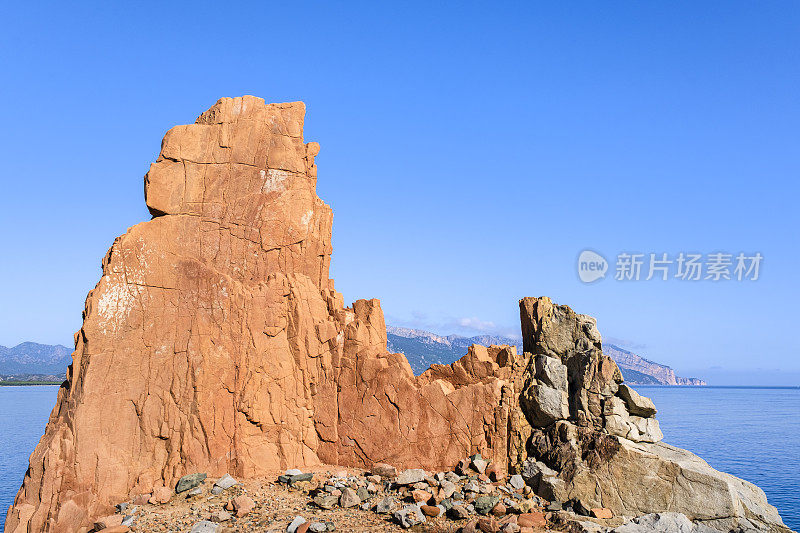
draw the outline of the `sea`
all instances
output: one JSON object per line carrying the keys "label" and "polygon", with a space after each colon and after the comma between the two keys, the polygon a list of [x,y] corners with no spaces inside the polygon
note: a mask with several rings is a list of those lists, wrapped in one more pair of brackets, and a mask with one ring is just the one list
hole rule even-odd
{"label": "sea", "polygon": [[[666,442],[695,452],[716,468],[753,482],[764,490],[770,503],[777,507],[787,526],[800,531],[800,415],[800,388],[732,387],[684,387],[636,386],[639,392],[653,399],[658,409],[657,414]],[[27,469],[29,456],[41,436],[55,401],[58,387],[53,386],[0,387],[0,510],[0,531],[4,526],[6,510],[12,502]]]}

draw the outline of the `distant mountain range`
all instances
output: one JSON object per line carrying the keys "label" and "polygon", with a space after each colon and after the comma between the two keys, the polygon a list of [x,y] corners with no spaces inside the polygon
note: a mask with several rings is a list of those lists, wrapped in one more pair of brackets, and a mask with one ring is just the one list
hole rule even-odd
{"label": "distant mountain range", "polygon": [[[387,326],[388,350],[405,354],[415,374],[422,374],[432,363],[449,364],[465,355],[470,344],[492,345],[514,345],[521,354],[522,348],[520,340],[503,336],[482,335],[469,337],[455,335],[441,336],[430,332],[406,328]],[[612,344],[604,343],[604,353],[616,360],[626,382],[633,384],[682,385],[706,385],[705,381],[697,378],[676,377],[674,370],[667,366],[656,363]]]}
{"label": "distant mountain range", "polygon": [[48,345],[29,342],[25,342],[11,348],[0,346],[0,376],[35,375],[53,375],[65,377],[67,368],[72,361],[71,354],[73,350],[62,345]]}
{"label": "distant mountain range", "polygon": [[[521,354],[522,347],[518,339],[502,336],[482,335],[467,337],[457,335],[441,336],[430,332],[406,328],[387,326],[388,346],[389,351],[405,354],[415,374],[419,375],[433,364],[449,364],[466,354],[469,346],[473,344],[490,345],[515,345]],[[63,378],[70,363],[72,350],[62,345],[49,345],[26,342],[11,348],[0,346],[0,381],[56,381]],[[706,385],[705,381],[697,378],[678,377],[672,368],[656,363],[615,345],[606,343],[603,351],[616,361],[622,372],[626,382],[633,384],[689,385]]]}

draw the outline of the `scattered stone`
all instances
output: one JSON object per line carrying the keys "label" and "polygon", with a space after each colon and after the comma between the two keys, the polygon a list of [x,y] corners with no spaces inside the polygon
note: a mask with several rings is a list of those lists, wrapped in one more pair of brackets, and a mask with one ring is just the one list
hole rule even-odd
{"label": "scattered stone", "polygon": [[536,528],[545,527],[547,523],[544,513],[540,512],[529,512],[520,514],[517,518],[517,524],[521,527],[529,527]]}
{"label": "scattered stone", "polygon": [[479,483],[478,483],[474,480],[470,480],[465,484],[464,489],[465,492],[472,492],[477,493],[481,491],[481,487]]}
{"label": "scattered stone", "polygon": [[238,484],[237,480],[228,474],[227,473],[219,479],[214,483],[214,488],[219,488],[223,490],[226,490]]}
{"label": "scattered stone", "polygon": [[464,506],[460,505],[454,505],[448,510],[447,514],[452,518],[456,520],[460,520],[465,519],[469,517],[469,512]]}
{"label": "scattered stone", "polygon": [[382,499],[377,503],[376,508],[376,512],[380,514],[387,514],[391,513],[395,510],[397,506],[397,502],[392,498],[387,496]]}
{"label": "scattered stone", "polygon": [[473,504],[477,513],[482,515],[486,515],[497,505],[499,501],[499,497],[492,495],[484,495],[476,498]]}
{"label": "scattered stone", "polygon": [[[314,473],[303,473],[301,472],[296,474],[286,474],[279,476],[278,481],[285,484],[290,485],[301,482],[310,481],[313,479]],[[291,471],[299,471],[297,469],[293,469]]]}
{"label": "scattered stone", "polygon": [[190,531],[190,533],[218,533],[220,529],[219,525],[212,522],[206,520],[202,520],[194,524],[194,525]]}
{"label": "scattered stone", "polygon": [[395,483],[398,485],[412,485],[424,481],[426,474],[424,470],[420,469],[409,469],[405,470],[398,475]]}
{"label": "scattered stone", "polygon": [[118,513],[124,513],[127,509],[129,505],[129,503],[128,502],[125,502],[118,504],[115,506]]}
{"label": "scattered stone", "polygon": [[477,454],[471,457],[471,465],[478,473],[483,474],[487,468],[488,462],[482,458],[480,454]]}
{"label": "scattered stone", "polygon": [[431,493],[423,490],[413,490],[411,495],[415,502],[421,503],[425,503],[429,501],[433,497]]}
{"label": "scattered stone", "polygon": [[432,517],[436,517],[443,513],[439,506],[423,505],[419,508],[425,516]]}
{"label": "scattered stone", "polygon": [[175,492],[179,494],[185,492],[198,486],[206,479],[207,475],[204,473],[196,473],[192,474],[189,474],[182,477],[180,479],[176,485]]}
{"label": "scattered stone", "polygon": [[557,501],[552,501],[554,502],[550,502],[546,507],[546,510],[552,512],[562,511],[563,507],[561,503]]}
{"label": "scattered stone", "polygon": [[393,516],[403,529],[407,529],[415,525],[426,522],[425,516],[417,505],[405,505],[402,509],[395,512]]}
{"label": "scattered stone", "polygon": [[202,488],[200,487],[196,487],[186,492],[186,497],[189,498],[201,495],[203,494]]}
{"label": "scattered stone", "polygon": [[356,491],[348,487],[343,489],[341,495],[339,499],[339,505],[343,508],[348,508],[353,507],[361,503],[361,501],[356,492]]}
{"label": "scattered stone", "polygon": [[372,498],[372,497],[368,488],[364,487],[359,487],[357,491],[356,490],[356,494],[361,502],[364,502]]}
{"label": "scattered stone", "polygon": [[522,476],[517,474],[511,476],[509,483],[514,489],[518,490],[522,490],[525,486],[525,482]]}
{"label": "scattered stone", "polygon": [[493,516],[501,517],[506,515],[507,511],[506,507],[505,506],[501,501],[494,506],[490,512]]}
{"label": "scattered stone", "polygon": [[306,519],[301,516],[295,516],[291,523],[287,526],[286,531],[288,533],[296,533],[299,527],[303,524],[307,523]]}
{"label": "scattered stone", "polygon": [[387,464],[377,463],[372,466],[371,473],[378,476],[386,478],[391,478],[396,476],[397,472],[395,467]]}
{"label": "scattered stone", "polygon": [[316,522],[314,523],[313,523],[309,526],[308,531],[310,531],[314,533],[322,533],[328,531],[328,527],[325,523],[321,522]]}
{"label": "scattered stone", "polygon": [[484,533],[497,533],[499,530],[499,526],[495,520],[491,518],[480,518],[477,524],[478,530]]}
{"label": "scattered stone", "polygon": [[495,482],[499,482],[504,480],[506,476],[504,471],[495,463],[491,463],[486,468],[484,473],[491,481]]}
{"label": "scattered stone", "polygon": [[210,521],[217,523],[228,521],[232,518],[232,515],[228,512],[224,510],[220,510],[213,513],[210,518]]}
{"label": "scattered stone", "polygon": [[329,510],[334,508],[339,501],[339,497],[333,494],[325,493],[321,493],[313,498],[313,502],[319,507],[323,509]]}
{"label": "scattered stone", "polygon": [[241,517],[245,516],[251,512],[255,506],[255,502],[247,495],[239,495],[232,500],[232,504],[235,511],[237,517]]}

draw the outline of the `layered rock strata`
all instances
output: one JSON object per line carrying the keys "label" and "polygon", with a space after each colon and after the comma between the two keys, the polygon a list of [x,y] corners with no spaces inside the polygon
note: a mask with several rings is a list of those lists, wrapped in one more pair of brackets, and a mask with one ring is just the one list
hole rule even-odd
{"label": "layered rock strata", "polygon": [[512,347],[471,347],[467,355],[451,365],[435,365],[417,378],[403,355],[387,353],[385,321],[378,300],[360,300],[346,308],[329,275],[332,211],[316,194],[318,144],[303,141],[304,104],[266,104],[256,97],[224,98],[190,125],[174,127],[165,135],[159,156],[145,177],[145,197],[153,219],[137,225],[116,240],[103,261],[101,282],[87,295],[82,328],[76,335],[73,363],[6,523],[6,532],[76,532],[111,513],[116,503],[175,484],[182,476],[197,472],[251,479],[277,469],[324,463],[368,467],[375,463],[432,469],[453,467],[463,456],[478,452],[499,469],[519,472],[545,497],[630,515],[673,510],[723,527],[744,521],[782,532],[780,519],[758,488],[714,470],[693,455],[658,442],[661,438],[652,403],[625,386],[615,362],[603,354],[595,320],[541,298],[524,298],[520,303],[525,354]]}

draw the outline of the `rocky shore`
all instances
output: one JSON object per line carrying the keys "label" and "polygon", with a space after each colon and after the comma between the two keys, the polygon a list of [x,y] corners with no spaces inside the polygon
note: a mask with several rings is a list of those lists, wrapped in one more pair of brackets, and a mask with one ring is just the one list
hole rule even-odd
{"label": "rocky shore", "polygon": [[306,471],[291,469],[276,477],[239,482],[228,474],[212,482],[204,473],[189,474],[180,479],[175,488],[158,487],[151,493],[139,495],[116,506],[116,513],[99,519],[93,526],[80,529],[78,533],[103,531],[107,533],[150,532],[228,533],[253,531],[297,533],[338,531],[367,532],[414,531],[476,533],[532,533],[550,531],[607,533],[644,533],[657,530],[714,533],[713,529],[692,523],[683,514],[669,513],[638,518],[617,517],[606,508],[583,509],[578,502],[548,502],[534,493],[528,483],[532,480],[520,474],[507,475],[477,454],[462,461],[452,471],[432,473],[419,469],[398,470],[391,465],[376,464],[369,471],[320,466]]}
{"label": "rocky shore", "polygon": [[[541,297],[519,300],[523,347],[472,345],[461,359],[449,365],[435,365],[416,377],[404,355],[388,352],[384,316],[378,300],[358,300],[348,307],[330,277],[332,210],[316,194],[318,143],[303,141],[304,104],[266,104],[256,97],[223,98],[190,125],[174,127],[165,135],[158,158],[145,177],[145,198],[153,219],[137,225],[116,240],[103,261],[103,276],[86,298],[83,327],[76,334],[72,365],[6,522],[6,533],[54,533],[96,530],[203,531],[273,528],[282,531],[329,528],[402,527],[492,531],[540,527],[579,531],[723,531],[789,532],[758,486],[713,469],[696,455],[663,443],[655,404],[625,384],[616,363],[604,351],[595,319]],[[313,465],[338,465],[331,473],[308,476]]]}

